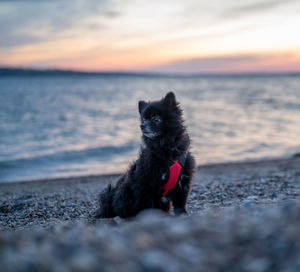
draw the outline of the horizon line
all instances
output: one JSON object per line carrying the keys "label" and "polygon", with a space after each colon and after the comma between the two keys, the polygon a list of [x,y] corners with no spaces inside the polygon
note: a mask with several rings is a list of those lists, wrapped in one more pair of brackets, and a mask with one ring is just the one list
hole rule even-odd
{"label": "horizon line", "polygon": [[186,72],[182,73],[167,72],[160,72],[145,70],[136,71],[132,70],[93,70],[89,71],[77,69],[59,68],[54,67],[44,68],[29,67],[17,66],[0,66],[0,76],[32,76],[45,75],[49,76],[68,75],[108,75],[117,75],[140,76],[167,76],[171,77],[178,76],[182,77],[211,76],[254,76],[291,75],[300,75],[300,71],[257,71],[227,72],[208,72],[190,73]]}

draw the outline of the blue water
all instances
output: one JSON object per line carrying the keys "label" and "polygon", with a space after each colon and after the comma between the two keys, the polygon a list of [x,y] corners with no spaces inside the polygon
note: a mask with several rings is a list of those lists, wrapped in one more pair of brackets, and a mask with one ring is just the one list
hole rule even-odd
{"label": "blue water", "polygon": [[129,163],[136,158],[140,144],[137,103],[141,99],[149,100],[161,98],[167,91],[174,91],[181,103],[192,140],[192,148],[198,164],[224,162],[288,156],[300,151],[300,76],[234,76],[212,77],[93,76],[0,77],[0,181],[11,181],[83,175],[117,173],[124,171]]}

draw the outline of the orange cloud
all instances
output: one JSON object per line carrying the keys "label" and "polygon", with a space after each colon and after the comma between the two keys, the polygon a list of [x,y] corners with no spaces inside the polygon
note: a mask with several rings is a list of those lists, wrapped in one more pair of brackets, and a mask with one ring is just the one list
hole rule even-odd
{"label": "orange cloud", "polygon": [[190,59],[179,60],[162,65],[152,67],[152,71],[175,73],[230,73],[253,72],[300,72],[300,55],[296,53],[292,53],[288,52],[284,53],[272,54],[266,52],[264,53],[240,54],[234,55],[192,58]]}

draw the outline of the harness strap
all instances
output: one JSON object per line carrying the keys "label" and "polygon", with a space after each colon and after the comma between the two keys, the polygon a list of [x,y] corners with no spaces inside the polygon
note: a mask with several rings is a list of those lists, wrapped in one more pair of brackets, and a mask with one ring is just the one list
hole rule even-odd
{"label": "harness strap", "polygon": [[164,191],[163,196],[166,196],[168,192],[169,191],[175,188],[176,185],[179,179],[182,168],[185,164],[186,156],[186,154],[179,159],[179,163],[178,160],[174,161],[174,162],[169,168],[169,176],[168,180],[164,186],[163,187]]}

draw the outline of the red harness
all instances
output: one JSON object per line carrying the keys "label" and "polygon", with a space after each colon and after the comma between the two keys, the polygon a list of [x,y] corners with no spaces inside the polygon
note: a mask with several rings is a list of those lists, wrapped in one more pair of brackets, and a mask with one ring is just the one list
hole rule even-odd
{"label": "red harness", "polygon": [[173,189],[176,185],[178,181],[182,167],[180,163],[179,164],[177,159],[169,168],[169,176],[168,180],[164,186],[163,187],[164,191],[163,196],[166,196],[168,192],[169,191]]}

